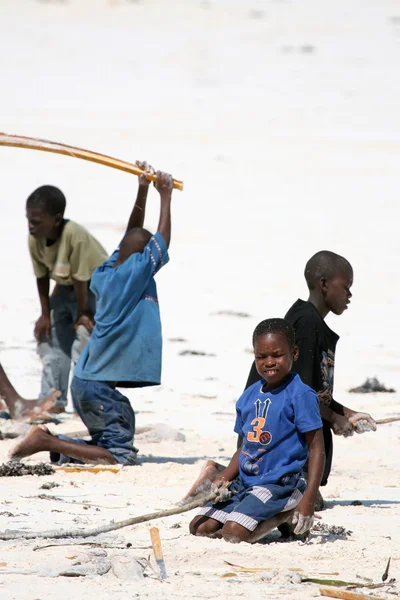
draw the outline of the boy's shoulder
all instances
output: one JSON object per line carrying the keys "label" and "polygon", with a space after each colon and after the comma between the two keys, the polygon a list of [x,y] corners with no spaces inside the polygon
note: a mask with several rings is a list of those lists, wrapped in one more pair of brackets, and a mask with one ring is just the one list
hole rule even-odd
{"label": "boy's shoulder", "polygon": [[64,237],[73,239],[78,238],[85,238],[91,235],[87,229],[82,225],[72,220],[68,219],[65,224],[61,236]]}
{"label": "boy's shoulder", "polygon": [[292,323],[300,321],[306,321],[315,323],[323,320],[321,316],[316,308],[311,302],[298,299],[289,309],[284,317]]}
{"label": "boy's shoulder", "polygon": [[308,385],[304,383],[299,375],[295,372],[291,372],[291,379],[287,388],[290,393],[295,397],[300,397],[306,395],[310,395],[316,396],[316,392]]}

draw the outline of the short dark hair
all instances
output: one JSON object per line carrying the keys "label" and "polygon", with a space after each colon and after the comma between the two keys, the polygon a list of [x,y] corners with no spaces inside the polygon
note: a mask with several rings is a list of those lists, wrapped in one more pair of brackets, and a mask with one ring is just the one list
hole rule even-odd
{"label": "short dark hair", "polygon": [[36,189],[28,198],[26,204],[26,208],[40,208],[50,215],[55,216],[59,214],[63,215],[66,207],[66,198],[61,190],[54,186],[49,185],[45,185]]}
{"label": "short dark hair", "polygon": [[295,333],[294,329],[292,325],[288,320],[280,318],[270,318],[262,321],[258,324],[253,333],[253,346],[254,346],[256,338],[270,334],[279,334],[283,335],[286,339],[290,348],[292,348],[295,344]]}
{"label": "short dark hair", "polygon": [[331,251],[324,250],[316,253],[309,259],[305,267],[304,275],[309,289],[311,290],[315,288],[317,282],[322,278],[329,280],[339,274],[352,272],[352,267],[348,260],[341,256]]}

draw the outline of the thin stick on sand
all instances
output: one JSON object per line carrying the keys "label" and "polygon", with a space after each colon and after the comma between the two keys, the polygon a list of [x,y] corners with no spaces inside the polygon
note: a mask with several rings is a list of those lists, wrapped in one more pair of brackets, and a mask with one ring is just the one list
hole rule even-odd
{"label": "thin stick on sand", "polygon": [[[64,144],[38,138],[34,138],[3,133],[0,132],[0,146],[15,147],[42,151],[70,156],[86,160],[107,166],[139,176],[144,173],[143,169],[135,165],[122,160],[113,158],[109,156]],[[174,178],[173,183],[173,188],[183,191],[183,182]],[[156,180],[155,175],[148,174],[147,178],[152,181]]]}
{"label": "thin stick on sand", "polygon": [[72,538],[86,538],[96,536],[105,533],[152,520],[183,513],[204,505],[208,502],[214,500],[218,494],[212,492],[188,504],[168,509],[139,516],[116,522],[112,522],[106,525],[91,529],[83,530],[53,530],[34,532],[30,532],[14,530],[7,530],[4,532],[0,532],[0,540],[29,539],[44,539],[49,538],[53,539]]}
{"label": "thin stick on sand", "polygon": [[376,423],[379,424],[386,424],[394,422],[400,421],[400,417],[387,417],[389,418],[385,418],[376,420]]}
{"label": "thin stick on sand", "polygon": [[321,597],[322,596],[334,598],[338,598],[344,600],[385,600],[381,597],[367,595],[353,592],[331,587],[320,587],[319,589]]}

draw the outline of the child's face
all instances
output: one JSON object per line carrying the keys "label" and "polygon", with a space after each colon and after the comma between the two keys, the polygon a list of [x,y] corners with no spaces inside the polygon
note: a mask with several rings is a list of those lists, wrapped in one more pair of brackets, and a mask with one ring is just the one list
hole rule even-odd
{"label": "child's face", "polygon": [[295,346],[291,348],[288,343],[287,339],[284,335],[277,333],[270,333],[263,336],[257,337],[254,342],[255,361],[257,370],[260,376],[267,381],[270,387],[278,387],[287,377],[291,370],[293,361],[298,359],[298,348]]}
{"label": "child's face", "polygon": [[336,276],[329,280],[327,280],[323,283],[322,288],[326,305],[335,315],[341,315],[348,307],[352,296],[350,289],[353,283],[353,272],[337,274]]}
{"label": "child's face", "polygon": [[28,224],[29,234],[36,238],[43,237],[47,238],[56,232],[62,221],[62,215],[53,216],[37,206],[36,208],[27,208],[26,213]]}

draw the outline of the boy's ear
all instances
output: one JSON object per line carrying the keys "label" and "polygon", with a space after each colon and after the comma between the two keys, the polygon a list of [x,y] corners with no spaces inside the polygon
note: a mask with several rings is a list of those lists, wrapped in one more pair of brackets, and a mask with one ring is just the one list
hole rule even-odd
{"label": "boy's ear", "polygon": [[55,222],[57,226],[61,224],[63,220],[63,215],[61,213],[57,213],[59,214],[55,215]]}
{"label": "boy's ear", "polygon": [[327,279],[325,277],[321,277],[319,281],[321,291],[324,293],[327,291],[328,283]]}
{"label": "boy's ear", "polygon": [[299,348],[295,345],[293,348],[292,354],[292,358],[294,362],[298,360],[299,354]]}

